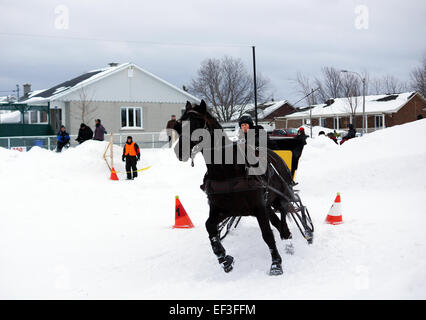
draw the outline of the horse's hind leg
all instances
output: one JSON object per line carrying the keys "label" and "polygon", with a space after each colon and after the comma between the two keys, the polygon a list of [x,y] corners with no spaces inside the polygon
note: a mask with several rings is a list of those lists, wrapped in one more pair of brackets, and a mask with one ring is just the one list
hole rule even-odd
{"label": "horse's hind leg", "polygon": [[287,212],[284,208],[281,203],[275,202],[274,207],[280,211],[281,215],[281,219],[279,218],[275,212],[272,207],[267,208],[268,213],[271,224],[279,231],[281,239],[283,240],[287,240],[292,238],[292,236],[287,224],[286,218]]}
{"label": "horse's hind leg", "polygon": [[294,254],[294,249],[293,245],[291,241],[292,236],[288,227],[286,220],[285,221],[286,217],[280,210],[281,214],[281,220],[279,219],[277,215],[272,208],[268,208],[270,209],[267,209],[269,213],[269,218],[272,225],[278,230],[280,234],[280,238],[287,241],[285,241],[285,252],[288,254]]}
{"label": "horse's hind leg", "polygon": [[288,202],[282,200],[279,205],[278,208],[281,214],[281,222],[280,220],[281,232],[282,232],[281,237],[282,239],[287,240],[285,244],[285,252],[288,254],[294,254],[294,247],[291,240],[292,239],[292,235],[290,231],[288,226],[286,217],[288,213]]}
{"label": "horse's hind leg", "polygon": [[210,241],[214,254],[217,256],[219,264],[221,264],[225,272],[230,272],[233,268],[234,257],[227,255],[225,250],[221,243],[219,234],[218,230],[218,226],[220,219],[218,215],[214,210],[210,209],[210,213],[209,217],[206,222],[206,228],[208,232]]}
{"label": "horse's hind leg", "polygon": [[282,266],[282,260],[277,248],[276,245],[273,233],[270,227],[269,219],[266,213],[266,208],[262,208],[258,210],[256,217],[258,221],[262,234],[264,240],[269,247],[272,259],[272,263],[270,271],[270,275],[280,275],[283,273]]}

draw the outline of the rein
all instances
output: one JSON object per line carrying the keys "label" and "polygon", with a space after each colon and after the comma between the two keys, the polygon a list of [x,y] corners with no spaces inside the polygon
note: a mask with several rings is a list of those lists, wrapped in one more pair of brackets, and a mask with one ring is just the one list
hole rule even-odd
{"label": "rein", "polygon": [[[266,190],[265,198],[266,200],[269,190],[277,194],[281,197],[287,200],[291,200],[283,192],[279,190],[274,187],[270,186],[270,179],[272,175],[268,174],[267,179],[263,179],[259,176],[255,175],[254,178],[260,183],[261,187]],[[218,150],[219,146],[207,148],[201,148],[198,143],[192,148],[190,157],[191,159],[191,166],[194,167],[194,159],[197,153],[201,152],[201,149],[206,150]],[[190,110],[187,112],[188,114],[192,113],[200,119],[204,120],[204,125],[203,129],[211,130],[208,124],[208,120],[205,116],[198,112],[194,110]],[[289,188],[285,181],[278,172],[276,168],[272,164],[268,162],[268,165],[281,180],[286,187]],[[242,144],[237,142],[237,149]],[[245,156],[246,164],[248,160],[246,153]],[[221,145],[220,148],[224,148]],[[249,191],[250,189],[246,190]],[[247,169],[247,163],[246,166]],[[200,139],[201,141],[201,136]]]}

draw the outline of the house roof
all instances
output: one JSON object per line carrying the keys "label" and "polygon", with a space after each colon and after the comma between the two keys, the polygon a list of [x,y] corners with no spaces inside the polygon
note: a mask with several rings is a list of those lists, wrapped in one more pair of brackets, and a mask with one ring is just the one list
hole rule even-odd
{"label": "house roof", "polygon": [[[278,101],[274,101],[265,103],[259,108],[259,105],[258,108],[258,118],[260,119],[264,119],[266,118],[275,111],[277,110],[288,102],[287,100],[282,100]],[[254,105],[252,105],[250,110],[247,111],[251,112],[250,111],[254,113]]]}
{"label": "house roof", "polygon": [[[258,109],[257,111],[259,120],[262,120],[266,118],[275,111],[287,103],[287,104],[291,104],[286,100],[281,100],[279,101],[272,101],[263,103],[259,105],[258,104]],[[254,111],[255,107],[254,104],[248,104],[244,113],[247,114],[254,116]],[[235,121],[239,120],[238,119],[237,117],[234,117],[230,120]]]}
{"label": "house roof", "polygon": [[133,63],[125,63],[101,69],[92,70],[71,79],[63,82],[48,89],[42,90],[34,91],[29,94],[29,99],[22,101],[24,103],[33,103],[44,102],[61,98],[70,93],[73,92],[82,87],[104,78],[131,66],[139,70],[149,76],[153,78],[193,100],[199,101],[199,99],[182,90],[162,79],[145,70]]}
{"label": "house roof", "polygon": [[[411,92],[407,92],[398,94],[384,95],[371,95],[365,97],[365,113],[369,114],[392,113],[396,112],[408,102],[416,93],[415,91]],[[331,99],[329,104],[319,104],[311,106],[312,108],[312,117],[328,117],[340,115],[347,115],[352,113],[349,102],[349,98],[337,98],[335,99]],[[301,111],[287,115],[281,118],[289,119],[306,118],[310,116],[310,108],[308,107]],[[355,114],[362,115],[362,107],[363,99],[362,95],[357,97],[351,97],[352,101],[357,105]]]}

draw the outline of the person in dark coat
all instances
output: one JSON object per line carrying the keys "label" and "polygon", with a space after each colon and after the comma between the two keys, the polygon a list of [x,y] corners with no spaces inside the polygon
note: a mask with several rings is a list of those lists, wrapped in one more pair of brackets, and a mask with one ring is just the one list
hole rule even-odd
{"label": "person in dark coat", "polygon": [[297,145],[292,151],[292,157],[291,174],[294,179],[295,170],[296,171],[298,167],[298,165],[299,159],[302,153],[303,149],[306,144],[306,141],[307,137],[304,131],[304,127],[300,127],[297,134],[293,139],[297,140],[298,141]]}
{"label": "person in dark coat", "polygon": [[93,132],[90,127],[87,126],[83,123],[81,123],[80,128],[78,133],[78,137],[76,139],[77,142],[82,143],[85,141],[92,139],[93,135]]}
{"label": "person in dark coat", "polygon": [[108,133],[107,132],[103,126],[102,127],[101,121],[100,119],[96,119],[95,122],[96,126],[94,134],[94,138],[92,139],[100,141],[104,141],[104,134]]}
{"label": "person in dark coat", "polygon": [[66,130],[65,126],[61,125],[60,129],[57,135],[57,147],[56,151],[59,152],[61,152],[64,146],[68,145],[70,141],[70,137]]}
{"label": "person in dark coat", "polygon": [[[275,169],[282,178],[289,184],[293,184],[292,176],[286,164],[282,166],[283,159],[271,149],[269,149],[267,141],[267,146],[260,146],[259,139],[259,134],[260,130],[265,130],[263,126],[259,125],[254,125],[252,118],[248,115],[244,115],[239,120],[239,126],[244,136],[239,138],[244,138],[247,147],[247,134],[249,130],[255,130],[255,144],[256,148],[260,147],[267,147],[267,160],[273,165]],[[259,156],[259,152],[256,150],[256,156]],[[247,155],[247,148],[245,151]]]}
{"label": "person in dark coat", "polygon": [[348,139],[355,138],[356,136],[356,130],[354,128],[353,124],[349,124],[349,128],[348,133],[342,138],[344,139]]}
{"label": "person in dark coat", "polygon": [[123,163],[125,161],[126,163],[127,180],[132,180],[137,177],[137,163],[140,159],[140,150],[138,145],[134,142],[133,141],[131,136],[128,136],[127,139],[125,146],[124,144],[122,159]]}
{"label": "person in dark coat", "polygon": [[340,143],[341,144],[342,144],[348,140],[356,137],[356,130],[354,128],[353,124],[349,124],[349,128],[348,132],[342,139]]}
{"label": "person in dark coat", "polygon": [[254,124],[252,119],[251,116],[247,115],[243,115],[239,120],[238,124],[241,129],[245,134],[247,133],[249,129],[253,129],[254,128]]}
{"label": "person in dark coat", "polygon": [[242,132],[240,132],[241,134],[240,139],[244,138],[247,144],[247,134],[250,129],[254,129],[255,131],[255,147],[259,147],[259,132],[265,128],[261,125],[254,125],[254,123],[250,115],[243,115],[239,120],[238,124]]}
{"label": "person in dark coat", "polygon": [[174,141],[173,140],[173,134],[174,134],[173,130],[175,126],[176,122],[176,116],[174,115],[172,115],[171,118],[172,119],[168,121],[166,126],[166,130],[168,137],[169,143],[169,147],[171,147]]}

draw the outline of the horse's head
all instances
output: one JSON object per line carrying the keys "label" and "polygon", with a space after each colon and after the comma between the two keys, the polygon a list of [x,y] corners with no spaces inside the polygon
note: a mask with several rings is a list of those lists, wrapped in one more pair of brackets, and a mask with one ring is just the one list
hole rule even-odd
{"label": "horse's head", "polygon": [[202,140],[192,141],[191,136],[194,131],[198,129],[209,128],[208,122],[211,117],[208,113],[206,103],[202,99],[199,105],[195,104],[193,105],[187,100],[185,111],[180,119],[175,123],[174,129],[177,133],[179,137],[178,143],[175,146],[174,150],[176,155],[180,161],[186,161],[190,158],[192,149]]}

